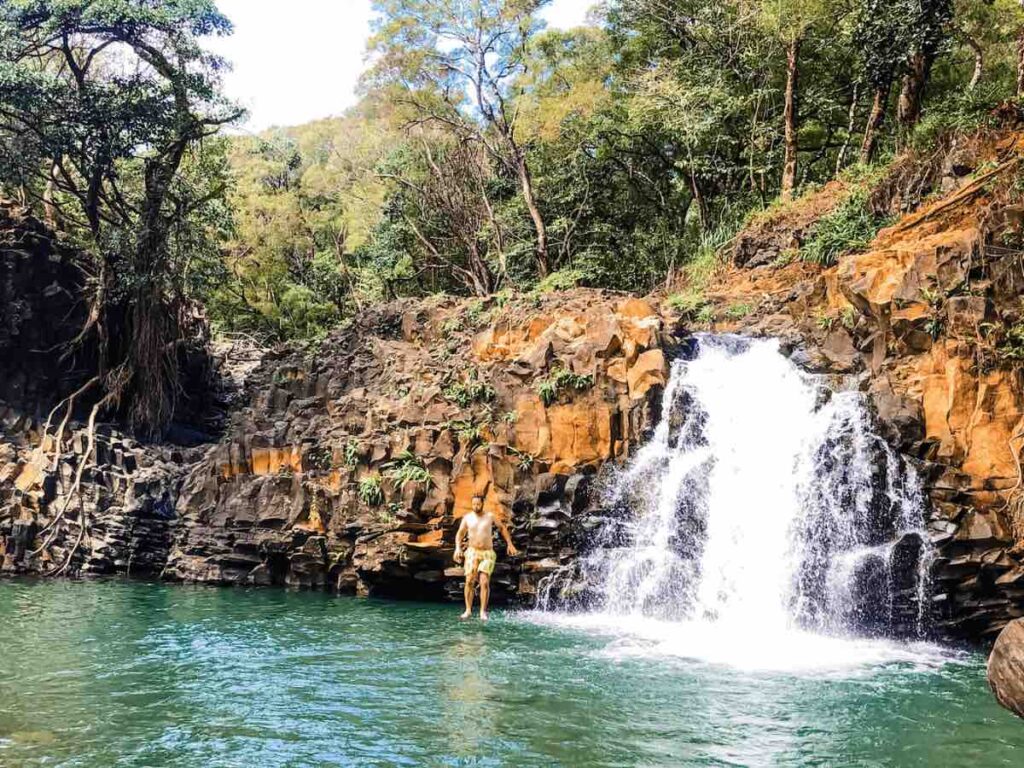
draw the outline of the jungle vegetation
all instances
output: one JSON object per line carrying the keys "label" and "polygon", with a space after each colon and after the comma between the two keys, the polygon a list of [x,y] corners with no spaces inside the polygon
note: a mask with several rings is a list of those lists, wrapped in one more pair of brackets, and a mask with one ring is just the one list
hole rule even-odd
{"label": "jungle vegetation", "polygon": [[729,237],[747,217],[861,165],[878,164],[947,130],[984,125],[994,106],[1024,93],[1024,10],[1016,0],[609,0],[592,11],[589,24],[572,30],[546,29],[539,16],[547,0],[373,0],[376,18],[358,104],[340,117],[248,135],[229,130],[243,114],[222,95],[223,63],[204,46],[209,37],[232,32],[213,0],[0,0],[0,193],[32,208],[88,255],[90,313],[77,344],[97,358],[99,375],[89,384],[139,427],[158,430],[174,413],[178,347],[204,315],[219,332],[249,333],[267,342],[317,337],[372,302],[442,292],[472,296],[583,285],[645,291],[667,282]]}

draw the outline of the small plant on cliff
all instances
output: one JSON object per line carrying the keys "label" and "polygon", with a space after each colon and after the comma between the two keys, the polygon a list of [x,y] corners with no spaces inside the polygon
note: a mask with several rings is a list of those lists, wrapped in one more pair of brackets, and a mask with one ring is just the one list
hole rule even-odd
{"label": "small plant on cliff", "polygon": [[307,456],[307,460],[310,468],[323,471],[331,469],[333,455],[332,450],[326,446],[319,446],[310,450]]}
{"label": "small plant on cliff", "polygon": [[690,288],[682,292],[673,294],[667,299],[667,303],[670,308],[678,312],[685,317],[694,317],[707,303],[702,290]]}
{"label": "small plant on cliff", "polygon": [[1024,322],[1018,322],[1006,328],[1004,337],[998,347],[998,356],[1004,360],[1017,362],[1024,361]]}
{"label": "small plant on cliff", "polygon": [[841,312],[841,316],[840,316],[842,324],[846,329],[851,330],[855,328],[857,321],[857,312],[854,306],[846,306]]}
{"label": "small plant on cliff", "polygon": [[560,392],[566,389],[571,389],[577,391],[583,391],[594,386],[594,379],[592,375],[585,375],[577,374],[566,368],[560,368],[552,372],[550,376],[536,381],[535,390],[545,405],[550,405],[556,401]]}
{"label": "small plant on cliff", "polygon": [[357,442],[353,440],[349,440],[344,447],[344,462],[349,467],[354,467],[358,465],[360,457],[359,446]]}
{"label": "small plant on cliff", "polygon": [[749,303],[738,303],[729,306],[725,311],[727,317],[732,320],[740,320],[749,315],[753,308]]}
{"label": "small plant on cliff", "polygon": [[536,458],[531,454],[519,450],[509,445],[508,450],[516,460],[518,468],[525,472],[531,469]]}
{"label": "small plant on cliff", "polygon": [[495,399],[496,394],[494,389],[488,382],[482,381],[479,372],[475,369],[470,369],[467,381],[452,381],[447,384],[442,391],[442,395],[448,400],[464,408],[475,402],[489,402]]}
{"label": "small plant on cliff", "polygon": [[515,424],[518,420],[518,413],[515,411],[507,411],[502,415],[501,419],[503,423],[508,424]]}
{"label": "small plant on cliff", "polygon": [[591,388],[594,383],[593,375],[584,375],[576,374],[569,370],[563,368],[554,372],[552,377],[555,384],[559,389],[566,388],[570,388],[578,391],[582,391]]}
{"label": "small plant on cliff", "polygon": [[383,465],[385,476],[393,480],[401,488],[410,482],[418,483],[428,488],[432,483],[432,477],[420,459],[409,451],[405,451],[394,460]]}
{"label": "small plant on cliff", "polygon": [[557,399],[558,393],[558,387],[551,379],[541,379],[535,386],[536,391],[539,396],[545,405],[550,405]]}
{"label": "small plant on cliff", "polygon": [[447,427],[453,431],[460,442],[467,443],[472,443],[482,440],[482,431],[481,426],[471,421],[455,421],[448,423]]}
{"label": "small plant on cliff", "polygon": [[384,495],[380,477],[377,475],[370,475],[359,480],[358,493],[360,501],[366,505],[376,507],[383,503],[384,499]]}
{"label": "small plant on cliff", "polygon": [[820,330],[831,331],[836,319],[835,317],[822,312],[817,316],[816,323]]}

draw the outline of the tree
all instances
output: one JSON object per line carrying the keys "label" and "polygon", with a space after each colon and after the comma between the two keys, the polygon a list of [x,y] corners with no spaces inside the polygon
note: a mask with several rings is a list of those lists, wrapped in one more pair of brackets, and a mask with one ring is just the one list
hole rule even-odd
{"label": "tree", "polygon": [[784,200],[791,199],[797,181],[798,147],[798,91],[800,50],[810,29],[821,20],[828,6],[819,0],[766,0],[755,5],[760,24],[781,39],[786,51],[786,83],[784,93],[784,141],[785,151],[781,181],[781,195]]}
{"label": "tree", "polygon": [[117,408],[144,434],[159,431],[173,416],[179,392],[179,350],[189,334],[192,313],[172,259],[173,241],[188,221],[225,190],[219,182],[190,198],[196,186],[182,183],[182,168],[212,134],[241,114],[218,95],[219,60],[203,51],[198,41],[204,36],[227,34],[232,28],[210,0],[153,3],[130,0],[9,0],[0,6],[0,21],[8,42],[0,48],[0,148],[0,176],[15,180],[23,194],[58,215],[91,259],[90,312],[74,345],[93,349],[96,375],[87,385],[101,387],[94,411]]}
{"label": "tree", "polygon": [[853,42],[860,52],[866,81],[872,87],[872,103],[866,123],[860,154],[860,161],[868,164],[873,158],[877,149],[878,135],[883,123],[892,86],[906,58],[911,31],[909,27],[913,17],[913,9],[907,6],[916,0],[861,0]]}
{"label": "tree", "polygon": [[953,13],[952,0],[918,0],[909,20],[909,50],[904,66],[904,72],[898,106],[898,120],[904,129],[912,128],[920,120],[923,97],[934,62],[942,47],[948,40]]}
{"label": "tree", "polygon": [[431,123],[445,127],[461,140],[479,143],[496,162],[505,166],[515,179],[536,234],[535,255],[537,272],[544,277],[550,270],[547,227],[536,194],[530,161],[531,143],[518,129],[517,80],[524,72],[533,38],[541,26],[535,15],[549,0],[375,0],[374,9],[381,15],[371,47],[381,55],[371,79],[379,84],[397,85],[396,99],[412,109],[411,124]]}

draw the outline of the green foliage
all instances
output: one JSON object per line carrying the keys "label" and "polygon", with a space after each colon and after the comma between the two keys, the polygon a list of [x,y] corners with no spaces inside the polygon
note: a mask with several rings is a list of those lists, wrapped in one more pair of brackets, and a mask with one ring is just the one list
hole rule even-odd
{"label": "green foliage", "polygon": [[308,459],[310,467],[317,470],[324,471],[331,469],[333,456],[331,449],[327,446],[320,446],[310,450],[308,454]]}
{"label": "green foliage", "polygon": [[710,304],[703,306],[696,314],[695,319],[697,323],[706,326],[710,326],[716,320],[714,309]]}
{"label": "green foliage", "polygon": [[707,303],[702,291],[694,288],[689,288],[682,292],[673,294],[668,297],[667,302],[668,306],[679,313],[684,316],[696,316]]}
{"label": "green foliage", "polygon": [[484,403],[493,401],[496,395],[494,388],[487,382],[482,380],[481,375],[476,369],[469,369],[466,381],[451,381],[442,389],[442,395],[449,401],[455,403],[464,408],[474,403]]}
{"label": "green foliage", "polygon": [[731,305],[726,308],[725,313],[727,318],[735,321],[740,320],[746,317],[752,312],[753,308],[749,303],[737,303]]}
{"label": "green foliage", "polygon": [[558,396],[558,386],[550,379],[545,378],[538,381],[535,385],[536,392],[546,406],[550,405],[556,401]]}
{"label": "green foliage", "polygon": [[845,306],[841,312],[840,319],[843,326],[848,330],[853,330],[856,326],[858,315],[856,308],[852,306]]}
{"label": "green foliage", "polygon": [[508,450],[516,460],[517,465],[520,470],[526,472],[530,471],[535,461],[535,457],[531,454],[519,450],[509,445]]}
{"label": "green foliage", "polygon": [[420,459],[409,451],[405,451],[394,460],[383,465],[385,476],[394,480],[399,487],[404,487],[408,482],[418,483],[428,489],[432,484],[432,477]]}
{"label": "green foliage", "polygon": [[547,377],[538,380],[535,384],[535,390],[545,405],[550,405],[558,399],[559,393],[565,390],[584,391],[594,386],[594,379],[592,375],[586,375],[576,374],[566,368],[558,368]]}
{"label": "green foliage", "polygon": [[594,383],[593,376],[589,374],[585,375],[575,374],[570,370],[565,368],[561,368],[553,372],[552,376],[552,380],[557,389],[570,389],[581,391],[591,388]]}
{"label": "green foliage", "polygon": [[571,290],[581,284],[586,278],[585,273],[580,269],[571,268],[556,271],[552,273],[538,282],[534,289],[534,293],[538,295],[543,295],[548,293]]}
{"label": "green foliage", "polygon": [[354,440],[350,440],[345,444],[344,451],[344,461],[346,465],[351,468],[358,466],[360,459],[360,451],[358,443]]}
{"label": "green foliage", "polygon": [[384,502],[384,494],[382,486],[381,479],[378,475],[368,475],[360,480],[358,486],[358,497],[362,503],[375,508]]}
{"label": "green foliage", "polygon": [[825,266],[835,265],[841,255],[862,250],[868,246],[880,228],[888,221],[871,213],[867,204],[867,197],[864,192],[858,191],[852,194],[832,212],[819,220],[810,239],[801,247],[800,252],[803,259]]}
{"label": "green foliage", "polygon": [[460,442],[464,444],[472,445],[481,441],[483,436],[482,426],[472,421],[464,420],[458,420],[448,423],[447,427],[453,431]]}
{"label": "green foliage", "polygon": [[0,192],[29,201],[83,253],[91,316],[75,346],[76,365],[99,373],[105,402],[119,404],[124,420],[144,433],[156,434],[173,418],[176,406],[184,400],[178,354],[198,330],[190,313],[191,291],[220,275],[210,264],[216,236],[228,225],[220,141],[211,137],[241,114],[218,92],[223,61],[203,49],[203,37],[230,33],[231,25],[211,0],[180,2],[139,2],[135,0],[8,0],[0,4]]}
{"label": "green foliage", "polygon": [[383,507],[378,505],[374,512],[374,517],[377,522],[385,526],[394,526],[397,522],[398,517],[404,512],[404,506],[398,502],[393,502]]}

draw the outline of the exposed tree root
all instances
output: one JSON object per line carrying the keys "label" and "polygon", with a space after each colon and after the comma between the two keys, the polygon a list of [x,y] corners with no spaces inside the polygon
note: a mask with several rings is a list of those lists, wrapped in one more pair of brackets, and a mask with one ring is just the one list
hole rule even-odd
{"label": "exposed tree root", "polygon": [[[45,574],[47,576],[58,576],[65,572],[72,562],[83,541],[88,526],[84,502],[81,498],[81,486],[85,470],[94,459],[96,446],[96,420],[100,412],[113,401],[123,385],[124,377],[114,377],[115,382],[110,392],[95,404],[91,410],[87,426],[87,439],[86,450],[80,458],[71,487],[64,491],[64,502],[60,511],[40,533],[40,536],[49,532],[47,537],[39,547],[27,555],[33,557],[48,549],[59,533],[73,499],[78,498],[80,513],[80,528],[78,538],[61,566]],[[59,432],[60,439],[55,448],[55,468],[58,463],[61,451],[60,444],[65,426],[72,408],[74,399],[95,382],[90,380],[84,387],[68,398],[68,408]]]}

